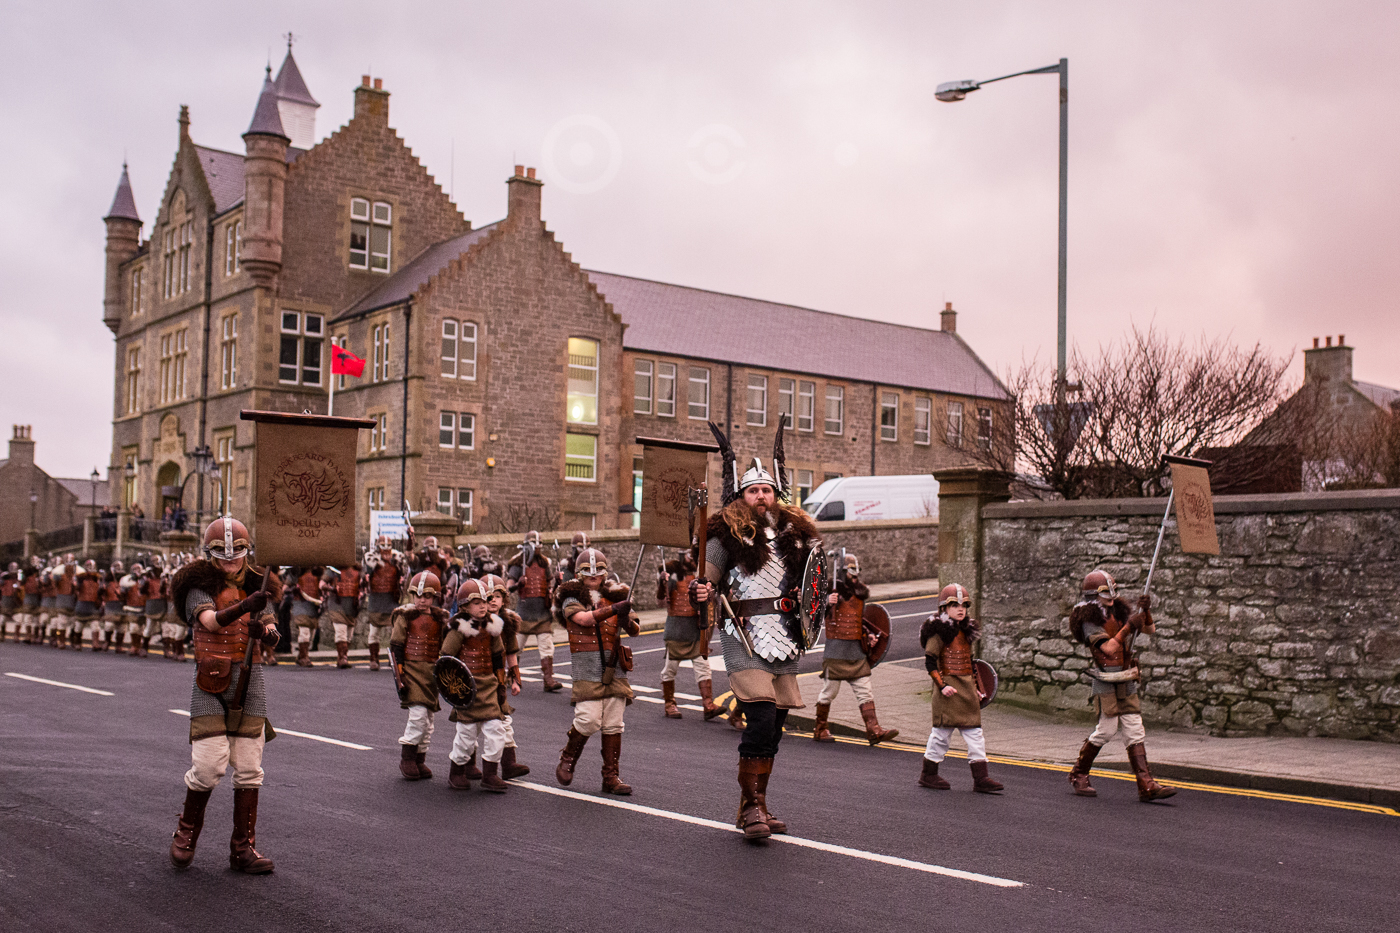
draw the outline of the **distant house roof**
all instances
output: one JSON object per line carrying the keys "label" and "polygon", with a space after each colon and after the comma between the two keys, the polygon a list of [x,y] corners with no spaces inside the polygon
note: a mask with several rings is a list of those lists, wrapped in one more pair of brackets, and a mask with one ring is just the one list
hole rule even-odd
{"label": "distant house roof", "polygon": [[[846,316],[795,306],[589,270],[588,276],[627,325],[623,344],[629,349],[718,360],[771,369],[820,374],[842,379],[1002,400],[1011,398],[999,380],[962,340],[951,333]],[[762,339],[742,339],[741,335],[753,332],[755,322],[761,322]]]}
{"label": "distant house roof", "polygon": [[1400,390],[1390,388],[1370,383],[1353,380],[1353,386],[1375,404],[1385,410],[1390,411],[1393,403],[1400,399]]}
{"label": "distant house roof", "polygon": [[215,203],[215,212],[220,214],[242,202],[245,194],[245,159],[243,155],[202,146],[195,145],[196,152]]}
{"label": "distant house roof", "polygon": [[280,99],[287,100],[319,107],[319,103],[312,97],[289,48],[288,52],[273,84]]}
{"label": "distant house roof", "polygon": [[93,501],[94,487],[96,506],[102,508],[110,505],[110,486],[106,479],[102,479],[97,482],[95,488],[90,478],[70,478],[52,477],[53,481],[59,484],[77,498],[79,506],[90,506]]}
{"label": "distant house roof", "polygon": [[473,245],[483,239],[498,226],[499,221],[430,246],[408,263],[392,274],[373,290],[361,298],[347,310],[336,316],[335,320],[344,320],[380,308],[397,304],[409,298],[431,278]]}

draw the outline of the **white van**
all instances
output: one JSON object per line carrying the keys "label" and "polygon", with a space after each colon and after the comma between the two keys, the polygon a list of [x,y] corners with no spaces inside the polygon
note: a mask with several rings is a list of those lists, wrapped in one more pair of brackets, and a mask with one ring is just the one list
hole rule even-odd
{"label": "white van", "polygon": [[931,474],[841,477],[824,481],[804,502],[802,508],[819,520],[860,520],[922,518],[938,519],[938,483]]}

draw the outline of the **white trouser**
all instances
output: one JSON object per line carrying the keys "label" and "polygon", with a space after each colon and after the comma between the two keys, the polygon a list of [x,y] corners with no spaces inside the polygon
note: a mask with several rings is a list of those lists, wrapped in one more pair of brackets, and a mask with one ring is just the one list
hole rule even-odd
{"label": "white trouser", "polygon": [[191,743],[192,766],[185,776],[185,783],[190,790],[211,790],[217,785],[229,766],[233,766],[233,782],[236,789],[261,787],[265,774],[261,766],[265,737],[260,733],[256,738],[212,736]]}
{"label": "white trouser", "polygon": [[134,640],[144,637],[145,621],[141,618],[127,614],[123,616],[125,627],[127,631]]}
{"label": "white trouser", "polygon": [[368,626],[367,640],[367,644],[377,646],[387,642],[390,636],[391,630],[391,626],[378,626],[372,624]]}
{"label": "white trouser", "polygon": [[21,627],[21,617],[16,613],[11,615],[6,615],[3,620],[3,629],[5,633],[13,633],[18,634]]}
{"label": "white trouser", "polygon": [[626,699],[619,697],[609,697],[599,700],[581,701],[576,704],[573,728],[582,735],[589,736],[601,730],[605,734],[621,734],[624,730],[624,714],[626,706]]}
{"label": "white trouser", "polygon": [[479,748],[482,762],[500,762],[506,742],[506,728],[501,720],[493,720],[479,723],[456,722],[456,733],[449,756],[451,761],[459,765],[464,765]]}
{"label": "white trouser", "polygon": [[[312,641],[313,630],[317,627],[313,617],[304,617],[296,617],[295,621],[297,626],[297,644],[308,644]],[[301,619],[312,619],[312,621],[303,623]]]}
{"label": "white trouser", "polygon": [[547,631],[534,636],[538,647],[538,654],[541,659],[548,658],[552,660],[555,658],[555,650],[554,635],[552,631]]}
{"label": "white trouser", "polygon": [[1145,731],[1140,714],[1122,714],[1114,717],[1106,716],[1099,718],[1095,729],[1088,738],[1088,742],[1101,748],[1120,730],[1125,746],[1129,746],[1145,741]]}
{"label": "white trouser", "polygon": [[435,726],[432,710],[425,706],[414,705],[409,707],[409,713],[404,735],[399,739],[399,744],[417,746],[420,752],[424,752],[428,750]]}
{"label": "white trouser", "polygon": [[[697,658],[692,661],[697,684],[703,681],[710,680],[712,675],[710,662],[708,658]],[[660,678],[663,683],[674,681],[683,661],[667,658]]]}
{"label": "white trouser", "polygon": [[[160,626],[163,644],[175,645],[183,641],[186,636],[187,626],[177,622],[162,622]],[[152,630],[154,623],[148,623],[147,630]]]}
{"label": "white trouser", "polygon": [[924,758],[934,762],[942,762],[946,756],[952,734],[955,730],[960,732],[968,752],[968,761],[974,762],[987,760],[983,731],[981,727],[962,728],[954,727],[934,727],[929,735]]}
{"label": "white trouser", "polygon": [[505,747],[512,748],[517,747],[514,734],[512,716],[506,715],[501,721],[504,728]]}
{"label": "white trouser", "polygon": [[352,623],[333,623],[334,639],[337,644],[342,643],[349,643],[353,638],[355,625]]}
{"label": "white trouser", "polygon": [[76,620],[72,615],[64,614],[55,614],[51,619],[51,625],[54,630],[69,633],[73,632]]}
{"label": "white trouser", "polygon": [[[858,703],[862,704],[873,702],[872,678],[868,675],[863,677],[848,681]],[[832,679],[824,679],[824,684],[816,702],[820,704],[830,704],[837,696],[841,686],[844,681]]]}

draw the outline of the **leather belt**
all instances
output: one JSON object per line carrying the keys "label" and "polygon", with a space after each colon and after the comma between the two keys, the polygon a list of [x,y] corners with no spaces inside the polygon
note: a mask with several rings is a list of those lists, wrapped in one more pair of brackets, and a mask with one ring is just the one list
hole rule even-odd
{"label": "leather belt", "polygon": [[763,598],[732,601],[730,607],[736,616],[743,618],[769,614],[789,614],[797,611],[798,605],[796,601],[790,598]]}

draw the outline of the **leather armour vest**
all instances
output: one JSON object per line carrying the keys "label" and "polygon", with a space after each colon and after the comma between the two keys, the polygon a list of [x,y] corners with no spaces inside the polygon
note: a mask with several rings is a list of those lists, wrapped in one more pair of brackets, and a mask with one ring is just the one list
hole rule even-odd
{"label": "leather armour vest", "polygon": [[[246,613],[233,623],[217,631],[211,632],[195,619],[190,620],[193,633],[194,652],[196,663],[208,657],[222,658],[240,662],[244,659],[248,642],[248,623],[251,617]],[[221,610],[239,602],[247,596],[243,589],[227,584],[215,599],[215,609]]]}
{"label": "leather armour vest", "polygon": [[[1111,662],[1108,657],[1101,649],[1102,641],[1091,647],[1091,652],[1095,660],[1102,666],[1109,665],[1122,665],[1126,662],[1130,664],[1133,657],[1132,646],[1134,637],[1131,631],[1122,641],[1122,653],[1119,659]],[[1104,614],[1103,627],[1106,634],[1111,638],[1115,636],[1125,627],[1127,623],[1121,622],[1110,614]]]}
{"label": "leather armour vest", "polygon": [[129,588],[126,594],[125,600],[125,604],[133,608],[142,609],[146,605],[147,599],[143,583],[137,583]]}
{"label": "leather armour vest", "polygon": [[352,599],[358,596],[361,573],[358,567],[349,567],[342,571],[335,584],[335,594],[343,599],[348,598]]}
{"label": "leather armour vest", "polygon": [[79,601],[95,603],[101,599],[102,587],[100,577],[94,573],[85,573],[78,578],[77,593]]}
{"label": "leather armour vest", "polygon": [[951,642],[945,644],[939,662],[940,672],[945,676],[971,676],[973,671],[971,647],[963,631],[958,631]]}
{"label": "leather armour vest", "polygon": [[[577,624],[571,619],[567,625],[571,653],[599,650],[598,635],[599,627],[598,623]],[[619,642],[618,629],[619,617],[615,615],[601,623],[604,651],[611,653],[615,651]],[[613,605],[608,599],[600,598],[598,604],[592,611],[596,611]]]}
{"label": "leather armour vest", "polygon": [[668,614],[677,617],[693,617],[698,614],[696,608],[691,602],[688,595],[690,583],[695,580],[696,575],[692,573],[687,575],[672,585],[668,603]]}
{"label": "leather armour vest", "polygon": [[105,584],[102,591],[104,602],[119,602],[122,598],[119,579],[114,577]]}
{"label": "leather armour vest", "polygon": [[443,635],[441,625],[431,610],[419,612],[417,616],[407,622],[407,634],[405,646],[405,659],[411,661],[424,661],[435,662],[440,655]]}
{"label": "leather armour vest", "polygon": [[151,576],[144,579],[141,585],[143,594],[146,599],[157,599],[162,598],[164,586],[163,581],[160,576]]}
{"label": "leather armour vest", "polygon": [[376,593],[398,593],[401,574],[397,566],[387,559],[385,562],[376,567],[370,577],[370,591]]}
{"label": "leather armour vest", "polygon": [[864,600],[855,597],[839,601],[826,622],[826,635],[828,639],[855,641],[861,641]]}
{"label": "leather armour vest", "polygon": [[28,575],[24,580],[22,586],[23,590],[26,595],[34,595],[39,593],[41,589],[41,579],[36,575]]}
{"label": "leather armour vest", "polygon": [[54,586],[55,595],[71,595],[74,591],[74,573],[70,568],[64,575],[56,580]]}
{"label": "leather armour vest", "polygon": [[299,594],[309,599],[319,599],[319,587],[320,579],[318,575],[309,571],[301,574],[297,579],[297,583]]}
{"label": "leather armour vest", "polygon": [[520,594],[523,598],[544,598],[548,596],[549,588],[548,571],[537,563],[532,562],[524,571],[521,577]]}
{"label": "leather armour vest", "polygon": [[[467,666],[475,678],[494,677],[492,662],[492,636],[484,630],[476,635],[465,637],[462,646],[457,655]],[[475,624],[485,625],[490,621],[489,617]]]}
{"label": "leather armour vest", "polygon": [[18,581],[11,577],[7,577],[0,584],[0,596],[7,597],[14,597],[18,589]]}

